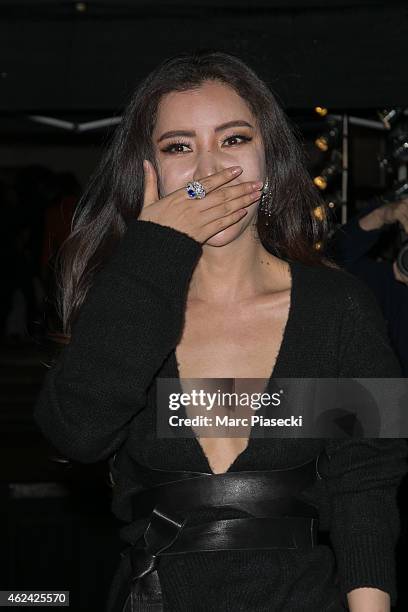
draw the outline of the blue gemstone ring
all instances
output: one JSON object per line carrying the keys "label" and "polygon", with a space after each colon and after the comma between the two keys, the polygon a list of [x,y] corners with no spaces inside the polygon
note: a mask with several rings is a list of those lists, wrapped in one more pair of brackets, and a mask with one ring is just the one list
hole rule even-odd
{"label": "blue gemstone ring", "polygon": [[190,199],[201,199],[205,197],[206,196],[206,192],[203,185],[199,182],[198,181],[194,181],[188,183],[185,188]]}

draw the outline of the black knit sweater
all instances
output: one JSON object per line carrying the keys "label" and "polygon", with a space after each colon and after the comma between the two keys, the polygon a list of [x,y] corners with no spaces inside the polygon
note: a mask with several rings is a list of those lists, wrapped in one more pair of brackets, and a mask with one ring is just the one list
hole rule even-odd
{"label": "black knit sweater", "polygon": [[[154,468],[212,472],[197,439],[165,439],[156,437],[154,380],[159,376],[178,377],[174,350],[180,339],[190,278],[203,247],[191,237],[172,228],[147,221],[130,220],[126,233],[105,265],[97,274],[73,327],[71,342],[66,346],[53,367],[48,370],[33,413],[43,432],[65,456],[84,463],[115,458],[112,510],[118,518],[128,523],[121,531],[122,540],[130,543],[136,540],[144,526],[140,521],[132,522],[128,495],[141,487],[131,459]],[[330,541],[306,552],[289,550],[200,552],[161,557],[159,566],[165,609],[175,612],[196,611],[254,611],[316,612],[337,610],[335,602],[345,601],[347,591],[367,585],[389,592],[394,605],[397,599],[394,550],[401,523],[396,500],[397,488],[407,469],[407,445],[403,439],[251,439],[246,450],[238,456],[228,471],[277,469],[297,465],[313,458],[325,445],[331,457],[328,473],[305,493],[305,498],[318,506],[322,529],[329,529]],[[401,377],[401,369],[389,343],[385,324],[374,296],[362,282],[345,271],[327,267],[314,267],[291,261],[292,299],[282,344],[273,372],[273,377]],[[130,568],[124,556],[114,578],[107,609],[111,609]],[[220,509],[192,514],[191,521],[244,516],[240,511]]]}

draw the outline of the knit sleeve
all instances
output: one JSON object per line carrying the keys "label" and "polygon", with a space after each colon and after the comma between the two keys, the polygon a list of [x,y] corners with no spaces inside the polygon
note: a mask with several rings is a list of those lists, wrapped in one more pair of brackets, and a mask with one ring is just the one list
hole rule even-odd
{"label": "knit sleeve", "polygon": [[125,441],[132,418],[146,405],[148,387],[167,355],[177,344],[182,325],[186,298],[191,275],[202,252],[201,244],[183,232],[153,222],[132,219],[119,243],[103,268],[98,272],[72,327],[70,343],[64,347],[57,360],[46,373],[34,409],[34,419],[44,434],[60,452],[70,458],[86,463],[107,459]]}
{"label": "knit sleeve", "polygon": [[[400,517],[397,502],[398,486],[408,469],[407,464],[408,448],[404,438],[356,438],[348,440],[338,439],[327,440],[326,448],[331,458],[328,470],[328,486],[332,504],[331,538],[337,561],[339,582],[343,595],[358,587],[374,587],[389,593],[391,597],[391,605],[395,605],[397,597],[395,549],[400,529]],[[372,292],[360,280],[349,277],[349,284],[339,351],[339,377],[360,378],[401,378],[400,366],[390,346],[383,317]]]}

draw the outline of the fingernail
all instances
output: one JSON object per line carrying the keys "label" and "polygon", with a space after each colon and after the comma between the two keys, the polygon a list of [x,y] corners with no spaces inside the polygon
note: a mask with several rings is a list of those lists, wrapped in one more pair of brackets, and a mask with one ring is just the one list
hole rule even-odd
{"label": "fingernail", "polygon": [[258,181],[253,184],[254,189],[256,189],[261,190],[263,186],[263,182],[262,181]]}
{"label": "fingernail", "polygon": [[242,172],[242,168],[240,166],[236,166],[232,168],[231,169],[231,174],[236,175],[241,173]]}

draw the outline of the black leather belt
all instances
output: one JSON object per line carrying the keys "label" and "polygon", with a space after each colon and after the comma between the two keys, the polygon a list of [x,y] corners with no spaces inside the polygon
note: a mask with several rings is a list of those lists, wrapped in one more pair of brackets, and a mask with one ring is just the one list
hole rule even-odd
{"label": "black leather belt", "polygon": [[[131,500],[134,520],[146,517],[149,521],[147,528],[139,540],[122,554],[130,554],[132,573],[130,591],[121,609],[122,612],[163,611],[162,594],[157,568],[160,556],[193,552],[222,550],[277,549],[307,550],[316,546],[318,526],[318,512],[315,506],[295,497],[323,476],[324,463],[329,461],[324,449],[318,457],[300,465],[281,470],[228,472],[221,474],[211,474],[196,472],[155,470],[135,463],[135,468],[142,481],[154,482],[154,486],[135,494]],[[188,514],[191,509],[225,507],[246,511],[250,517],[214,521],[188,526]]]}

